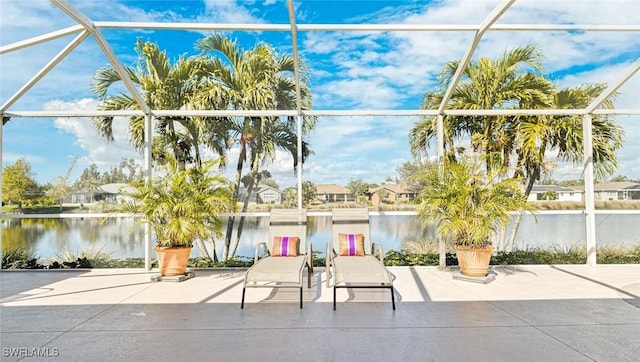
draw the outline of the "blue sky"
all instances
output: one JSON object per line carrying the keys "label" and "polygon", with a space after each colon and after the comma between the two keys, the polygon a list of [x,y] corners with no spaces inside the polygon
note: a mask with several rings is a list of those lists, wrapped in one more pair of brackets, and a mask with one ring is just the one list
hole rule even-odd
{"label": "blue sky", "polygon": [[[300,32],[298,50],[310,69],[314,109],[417,109],[423,93],[435,90],[437,74],[445,63],[463,56],[474,34],[470,32]],[[304,167],[303,178],[312,182],[346,185],[351,178],[359,177],[368,182],[381,183],[387,176],[396,177],[396,167],[410,159],[407,135],[417,118],[403,117],[320,117],[316,131],[309,139],[314,153]],[[486,33],[473,57],[495,57],[514,47],[532,43],[538,45],[545,55],[545,72],[561,87],[593,82],[614,82],[640,57],[640,36],[635,32],[506,32]],[[108,144],[98,138],[89,120],[78,118],[38,119],[13,119],[3,130],[3,166],[23,156],[30,162],[39,182],[52,181],[68,168],[75,156],[80,157],[71,179],[93,162],[104,172],[124,157],[141,158],[127,145],[125,120],[118,121],[115,130],[116,142]],[[71,4],[95,21],[153,21],[287,24],[289,20],[284,0],[124,1],[70,0]],[[397,1],[321,1],[297,0],[296,5],[296,23],[380,23],[479,24],[500,1],[488,0]],[[91,76],[98,69],[109,64],[91,36],[14,105],[9,110],[95,110],[97,101],[88,87]],[[640,25],[640,2],[632,0],[571,1],[517,0],[497,23],[590,24],[611,24]],[[0,46],[75,25],[74,21],[48,1],[24,0],[3,0],[0,4]],[[4,103],[76,36],[72,35],[35,46],[0,55],[0,103]],[[196,54],[194,43],[209,32],[184,31],[114,30],[106,29],[102,32],[124,65],[135,65],[134,46],[136,38],[157,42],[174,59],[182,54]],[[640,164],[635,160],[640,152],[640,116],[621,116],[616,119],[626,131],[625,147],[619,154],[621,166],[619,174],[640,179]],[[291,33],[270,31],[233,31],[226,34],[237,39],[245,49],[260,41],[271,43],[281,52],[291,53]],[[616,107],[640,109],[640,74],[636,74],[620,89]],[[291,157],[279,152],[276,161],[267,167],[281,187],[295,185]],[[553,172],[556,180],[581,178],[581,166],[562,165]],[[229,157],[234,163],[237,150],[233,150]],[[229,166],[229,176],[235,166]]]}

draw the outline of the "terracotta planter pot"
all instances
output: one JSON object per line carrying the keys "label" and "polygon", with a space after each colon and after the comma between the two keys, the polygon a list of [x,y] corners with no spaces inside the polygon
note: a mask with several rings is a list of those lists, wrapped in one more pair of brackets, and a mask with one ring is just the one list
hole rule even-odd
{"label": "terracotta planter pot", "polygon": [[483,277],[488,275],[488,270],[493,249],[493,246],[485,247],[480,247],[458,246],[454,246],[458,260],[461,274],[469,276],[476,276]]}
{"label": "terracotta planter pot", "polygon": [[156,246],[155,249],[158,260],[160,272],[161,276],[172,276],[183,275],[185,274],[190,254],[192,247],[160,247]]}

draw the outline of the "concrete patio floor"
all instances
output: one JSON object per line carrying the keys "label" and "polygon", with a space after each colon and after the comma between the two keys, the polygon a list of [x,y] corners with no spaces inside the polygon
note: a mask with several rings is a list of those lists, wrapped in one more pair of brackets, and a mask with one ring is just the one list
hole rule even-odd
{"label": "concrete patio floor", "polygon": [[322,361],[638,361],[640,357],[640,264],[615,266],[605,265],[594,267],[579,265],[495,267],[496,280],[487,285],[452,279],[453,271],[440,271],[432,267],[389,267],[395,278],[397,310],[392,310],[388,290],[338,290],[338,310],[332,311],[332,289],[325,289],[323,268],[316,268],[311,289],[304,288],[304,309],[299,309],[297,290],[248,289],[244,311],[240,309],[243,271],[234,270],[195,270],[196,277],[182,282],[150,282],[154,273],[136,269],[105,269],[81,271],[3,271],[0,275],[1,361],[32,360],[92,361],[236,361],[244,360],[281,361],[299,360]]}

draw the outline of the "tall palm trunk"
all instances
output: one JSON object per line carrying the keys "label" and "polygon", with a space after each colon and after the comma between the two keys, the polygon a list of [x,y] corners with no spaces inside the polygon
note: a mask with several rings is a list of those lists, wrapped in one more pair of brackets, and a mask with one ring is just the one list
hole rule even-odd
{"label": "tall palm trunk", "polygon": [[[510,235],[508,245],[505,252],[511,252],[515,243],[515,239],[521,222],[522,216],[521,212],[516,215]],[[528,198],[535,182],[540,173],[539,171],[534,171],[529,178],[526,189],[524,195]]]}
{"label": "tall palm trunk", "polygon": [[[240,145],[241,147],[237,165],[236,177],[235,181],[236,189],[234,190],[233,199],[237,202],[239,198],[239,192],[244,161],[246,158],[246,145],[241,142]],[[235,221],[235,216],[230,214],[228,220],[225,238],[225,242],[222,254],[222,260],[228,260],[229,256],[229,250],[231,243],[233,230]]]}
{"label": "tall palm trunk", "polygon": [[210,253],[209,253],[204,244],[204,241],[200,239],[198,239],[197,238],[196,243],[198,246],[198,248],[203,258],[204,257],[210,259],[211,259]]}
{"label": "tall palm trunk", "polygon": [[168,135],[170,139],[170,143],[174,154],[174,156],[178,163],[178,169],[183,172],[186,168],[186,166],[184,158],[180,156],[177,139],[176,137],[175,128],[172,120],[167,120],[167,126],[169,130]]}
{"label": "tall palm trunk", "polygon": [[499,237],[498,242],[497,251],[505,251],[506,233],[506,231],[507,227],[505,223],[500,229]]}
{"label": "tall palm trunk", "polygon": [[244,214],[248,209],[248,205],[250,200],[250,196],[253,189],[255,185],[255,181],[257,176],[255,172],[253,172],[247,191],[247,195],[243,201],[243,205],[242,210],[243,215],[240,216],[235,242],[234,242],[232,251],[229,255],[234,256],[237,250],[243,230],[244,224],[246,218]]}

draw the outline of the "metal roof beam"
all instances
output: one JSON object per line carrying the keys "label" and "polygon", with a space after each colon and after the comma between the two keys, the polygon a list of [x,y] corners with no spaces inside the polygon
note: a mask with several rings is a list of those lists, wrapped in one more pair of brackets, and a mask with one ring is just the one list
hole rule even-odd
{"label": "metal roof beam", "polygon": [[110,45],[96,27],[92,20],[87,17],[73,6],[66,0],[51,0],[51,2],[76,21],[92,34],[100,47],[120,77],[126,87],[144,112],[145,114],[149,114],[150,110],[144,99],[128,76],[124,67],[114,53]]}
{"label": "metal roof beam", "polygon": [[[300,77],[299,60],[297,38],[297,31],[295,17],[295,10],[293,4],[293,0],[287,0],[287,4],[289,16],[290,26],[292,38],[292,49],[294,65],[294,76],[296,99],[296,109],[298,114],[301,114],[302,106],[301,92],[300,85]],[[299,137],[302,135],[298,135]]]}
{"label": "metal roof beam", "polygon": [[438,108],[439,113],[442,113],[452,96],[453,92],[457,86],[457,85],[470,61],[472,56],[482,37],[491,26],[494,23],[499,19],[516,0],[507,0],[494,8],[492,12],[484,19],[475,35],[471,45],[466,52],[459,64],[445,92],[442,100]]}
{"label": "metal roof beam", "polygon": [[[170,116],[230,117],[261,117],[294,116],[298,115],[297,110],[150,110],[155,117]],[[452,110],[444,110],[441,114],[445,115],[466,116],[517,116],[550,115],[562,116],[567,115],[583,115],[587,113],[584,109],[509,109],[463,110],[450,109]],[[301,110],[301,116],[315,116],[336,117],[340,116],[357,117],[367,116],[384,117],[436,116],[440,113],[436,110],[414,110]],[[108,116],[119,117],[144,116],[144,112],[139,110],[104,111],[94,110],[96,111],[5,111],[4,115],[8,117],[35,118],[66,117],[104,117]],[[640,109],[596,109],[591,113],[599,115],[640,115]]]}
{"label": "metal roof beam", "polygon": [[4,112],[39,81],[64,58],[83,41],[89,36],[89,32],[85,30],[77,36],[51,60],[8,100],[0,107],[0,112]]}
{"label": "metal roof beam", "polygon": [[[170,30],[186,30],[257,31],[280,31],[287,32],[291,30],[291,24],[265,24],[243,23],[204,23],[182,22],[129,22],[107,21],[94,21],[96,28],[109,29],[147,29]],[[397,31],[479,31],[481,27],[477,24],[404,24],[400,23],[370,24],[296,24],[297,31],[370,31],[374,32]],[[640,25],[629,24],[625,25],[611,24],[494,24],[490,27],[490,31],[600,31],[629,32],[640,31]]]}
{"label": "metal roof beam", "polygon": [[41,35],[27,39],[0,47],[0,55],[18,50],[59,38],[82,31],[84,28],[80,25],[76,25]]}
{"label": "metal roof beam", "polygon": [[638,58],[626,72],[619,79],[609,86],[595,99],[585,108],[585,113],[591,113],[597,108],[609,97],[628,80],[636,73],[640,70],[640,58]]}

